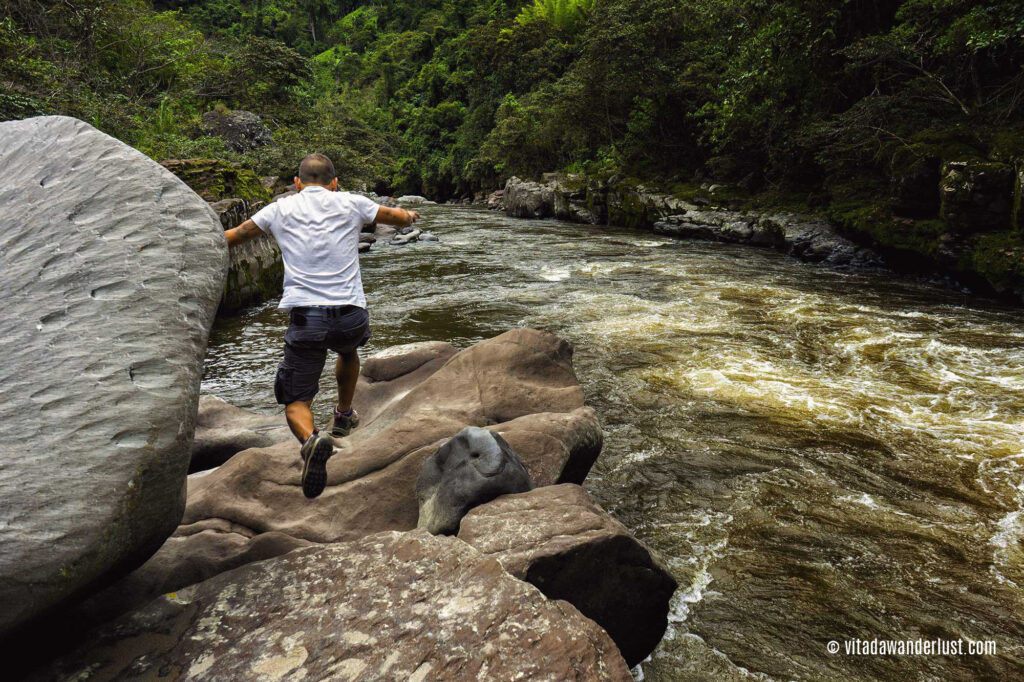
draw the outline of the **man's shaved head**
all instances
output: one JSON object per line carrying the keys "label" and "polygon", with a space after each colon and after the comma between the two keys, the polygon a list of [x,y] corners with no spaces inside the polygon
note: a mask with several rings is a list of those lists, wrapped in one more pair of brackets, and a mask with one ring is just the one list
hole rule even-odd
{"label": "man's shaved head", "polygon": [[308,154],[299,164],[298,179],[304,184],[328,185],[333,180],[337,177],[334,165],[328,157],[319,153]]}

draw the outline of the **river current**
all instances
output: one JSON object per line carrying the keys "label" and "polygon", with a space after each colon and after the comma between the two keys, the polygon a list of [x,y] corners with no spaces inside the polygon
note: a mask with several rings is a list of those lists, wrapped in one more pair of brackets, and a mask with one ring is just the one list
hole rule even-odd
{"label": "river current", "polygon": [[[1024,679],[1024,312],[964,298],[956,292],[889,275],[847,273],[803,264],[771,251],[716,243],[676,241],[637,231],[514,219],[478,209],[427,206],[422,223],[442,240],[399,247],[377,244],[361,261],[374,334],[364,356],[394,344],[443,339],[461,348],[519,325],[548,330],[572,342],[576,372],[605,429],[604,450],[585,486],[592,497],[662,556],[679,582],[665,639],[634,675],[647,680],[947,680]],[[242,407],[275,413],[272,385],[287,319],[272,303],[237,318],[218,321],[208,351],[203,389]],[[994,640],[995,655],[854,655],[844,652],[847,641],[916,640]],[[316,410],[321,423],[329,419],[334,378],[327,368]]]}

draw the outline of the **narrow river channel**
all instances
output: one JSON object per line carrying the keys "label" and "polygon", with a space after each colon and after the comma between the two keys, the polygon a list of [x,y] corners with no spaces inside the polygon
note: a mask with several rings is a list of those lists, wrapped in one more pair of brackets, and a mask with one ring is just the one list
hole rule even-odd
{"label": "narrow river channel", "polygon": [[[648,680],[912,680],[1024,679],[1024,313],[909,280],[817,268],[769,251],[737,246],[661,239],[644,232],[515,219],[477,209],[427,206],[424,222],[442,241],[394,248],[379,244],[361,259],[374,332],[368,353],[396,344],[439,339],[464,347],[518,325],[548,330],[573,342],[576,371],[606,430],[605,450],[585,486],[594,498],[664,557],[679,582],[664,641],[636,675]],[[287,318],[270,305],[218,324],[210,342],[203,389],[244,407],[274,413],[272,384]],[[828,641],[920,639],[995,640],[996,655],[871,656],[828,653]],[[317,407],[323,422],[332,404],[324,397]],[[322,390],[331,396],[334,378],[325,373]]]}

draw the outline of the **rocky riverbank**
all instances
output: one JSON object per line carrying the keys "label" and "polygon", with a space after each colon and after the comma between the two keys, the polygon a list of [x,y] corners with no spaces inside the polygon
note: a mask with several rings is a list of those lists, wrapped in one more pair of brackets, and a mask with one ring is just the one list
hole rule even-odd
{"label": "rocky riverbank", "polygon": [[1021,221],[1024,192],[1024,170],[1015,171],[1011,164],[986,161],[962,161],[911,172],[894,180],[890,197],[870,202],[837,202],[824,210],[825,216],[715,207],[716,185],[709,185],[703,193],[687,199],[649,187],[617,181],[597,181],[571,175],[546,174],[541,182],[510,178],[504,188],[475,202],[520,218],[553,218],[587,224],[607,224],[648,229],[660,234],[774,248],[805,261],[858,269],[884,267],[907,272],[945,275],[980,293],[1024,302],[1024,235]]}
{"label": "rocky riverbank", "polygon": [[644,186],[630,188],[615,187],[600,183],[588,183],[577,177],[550,174],[541,182],[510,178],[500,196],[491,195],[487,205],[501,208],[509,216],[523,218],[553,218],[587,224],[610,224],[651,230],[656,233],[684,238],[740,243],[777,249],[807,262],[862,268],[883,267],[883,261],[878,255],[842,236],[826,220],[792,214],[763,214],[751,211],[738,211],[699,205]]}

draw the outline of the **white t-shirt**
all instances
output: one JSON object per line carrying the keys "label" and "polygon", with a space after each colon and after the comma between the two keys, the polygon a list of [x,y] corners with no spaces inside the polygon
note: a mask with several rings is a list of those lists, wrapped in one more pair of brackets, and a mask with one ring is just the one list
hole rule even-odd
{"label": "white t-shirt", "polygon": [[359,235],[363,226],[374,221],[380,205],[360,195],[343,192],[333,192],[321,186],[308,186],[297,194],[282,198],[258,211],[252,219],[260,229],[274,237],[282,252],[284,267],[284,292],[278,307],[284,310],[299,306],[354,305],[365,308],[366,302],[361,281],[358,252]]}

